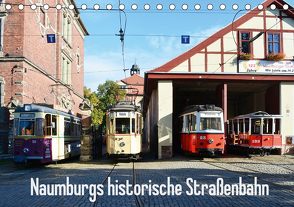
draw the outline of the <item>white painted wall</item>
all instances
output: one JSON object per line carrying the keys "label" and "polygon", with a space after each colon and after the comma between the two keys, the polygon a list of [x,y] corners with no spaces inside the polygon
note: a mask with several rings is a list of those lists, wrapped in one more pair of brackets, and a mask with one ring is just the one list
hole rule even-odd
{"label": "white painted wall", "polygon": [[185,61],[171,70],[170,72],[188,72],[188,60]]}
{"label": "white painted wall", "polygon": [[[286,144],[286,136],[294,136],[294,104],[293,106],[294,100],[294,82],[282,82],[280,85],[280,113],[283,117],[282,124],[282,135],[283,135],[282,139],[282,143],[283,145]],[[287,110],[290,110],[290,113],[287,113]]]}
{"label": "white painted wall", "polygon": [[238,63],[237,62],[237,55],[235,54],[224,54],[224,62],[228,62],[225,64],[224,65],[224,72],[227,73],[237,73],[237,67]]}
{"label": "white painted wall", "polygon": [[207,47],[207,51],[210,52],[217,52],[221,51],[221,40],[219,39],[217,40],[208,46]]}
{"label": "white painted wall", "polygon": [[219,64],[221,63],[221,54],[208,54],[207,57],[208,64],[207,67],[207,72],[221,72],[221,68]]}
{"label": "white painted wall", "polygon": [[195,54],[195,55],[191,57],[191,72],[205,72],[205,54],[202,53],[199,53]]}
{"label": "white painted wall", "polygon": [[233,34],[234,35],[236,42],[237,40],[236,31],[234,31],[232,35],[232,32],[230,32],[227,34],[223,36],[223,41],[224,49],[223,47],[224,52],[237,52],[237,48],[235,42],[233,38]]}
{"label": "white painted wall", "polygon": [[[264,39],[265,35],[264,34],[262,35],[254,41],[252,42],[254,43],[251,43],[253,47],[253,50],[254,58],[258,58],[262,59],[265,58],[264,55],[264,48],[265,50],[264,43]],[[253,37],[254,37],[260,32],[253,32]]]}
{"label": "white painted wall", "polygon": [[283,33],[283,43],[284,53],[286,54],[286,58],[289,59],[293,59],[294,53],[294,34],[292,33]]}
{"label": "white painted wall", "polygon": [[159,80],[158,83],[158,159],[162,158],[161,146],[172,146],[172,125],[173,103],[173,84],[171,80]]}
{"label": "white painted wall", "polygon": [[252,18],[243,24],[238,27],[240,29],[247,29],[258,28],[263,29],[263,17],[254,17]]}
{"label": "white painted wall", "polygon": [[286,19],[283,19],[282,23],[284,31],[285,30],[293,30],[294,32],[294,20],[289,18],[285,18]]}

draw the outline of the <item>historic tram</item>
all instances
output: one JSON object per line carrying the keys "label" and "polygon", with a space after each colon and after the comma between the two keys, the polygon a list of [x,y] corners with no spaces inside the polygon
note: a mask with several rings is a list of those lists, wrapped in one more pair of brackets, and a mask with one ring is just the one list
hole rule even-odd
{"label": "historic tram", "polygon": [[75,116],[50,108],[43,106],[32,104],[24,104],[23,108],[19,105],[16,109],[14,115],[14,125],[13,138],[14,154],[13,158],[15,163],[24,162],[38,162],[43,163],[60,160],[80,154],[80,141],[81,119]]}
{"label": "historic tram", "polygon": [[267,113],[262,111],[252,113],[238,116],[228,120],[229,121],[228,128],[228,147],[231,148],[242,147],[240,148],[246,149],[247,153],[258,150],[261,156],[263,156],[271,151],[271,149],[275,149],[282,148],[282,138],[281,131],[282,115],[271,115]]}
{"label": "historic tram", "polygon": [[121,99],[117,97],[117,103],[109,108],[106,114],[106,136],[107,151],[109,156],[113,158],[118,158],[139,159],[141,154],[142,146],[142,130],[143,122],[142,115],[140,107],[135,106],[135,100],[138,93],[138,89],[132,88],[126,88],[125,90],[135,96],[128,97]]}
{"label": "historic tram", "polygon": [[213,155],[217,153],[222,154],[224,153],[225,141],[224,128],[223,113],[222,109],[213,105],[191,105],[184,108],[183,112],[179,116],[182,129],[180,133],[181,149],[187,154],[208,154]]}

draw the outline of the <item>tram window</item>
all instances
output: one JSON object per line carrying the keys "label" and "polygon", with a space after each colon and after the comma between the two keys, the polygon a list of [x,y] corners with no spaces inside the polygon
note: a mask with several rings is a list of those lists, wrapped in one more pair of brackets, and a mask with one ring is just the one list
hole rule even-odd
{"label": "tram window", "polygon": [[116,133],[119,134],[130,134],[130,119],[128,118],[116,118]]}
{"label": "tram window", "polygon": [[14,120],[14,128],[13,135],[16,136],[18,135],[19,124],[19,120],[20,119],[16,118]]}
{"label": "tram window", "polygon": [[229,134],[232,134],[232,120],[229,120],[228,129]]}
{"label": "tram window", "polygon": [[36,121],[36,128],[35,132],[37,136],[43,136],[44,121],[45,120],[41,118],[37,118]]}
{"label": "tram window", "polygon": [[217,130],[221,130],[221,119],[219,118],[201,118],[200,121],[200,130],[211,130],[209,129]]}
{"label": "tram window", "polygon": [[35,120],[33,119],[20,119],[19,130],[20,135],[34,135],[34,128]]}
{"label": "tram window", "polygon": [[245,132],[248,132],[249,130],[249,118],[246,118],[245,121]]}
{"label": "tram window", "polygon": [[197,129],[197,124],[196,120],[198,119],[196,119],[197,117],[197,116],[193,114],[192,117],[191,130],[192,131],[196,131]]}
{"label": "tram window", "polygon": [[260,126],[261,120],[259,119],[251,119],[251,134],[260,134]]}
{"label": "tram window", "polygon": [[278,134],[279,136],[280,132],[280,119],[274,119],[275,125],[274,134]]}
{"label": "tram window", "polygon": [[137,131],[135,131],[135,118],[132,118],[132,133],[137,133]]}
{"label": "tram window", "polygon": [[187,114],[185,117],[185,132],[189,132],[189,124],[190,122],[189,117]]}
{"label": "tram window", "polygon": [[140,132],[140,118],[138,113],[137,115],[136,118],[137,116],[136,130],[136,134],[139,134]]}
{"label": "tram window", "polygon": [[45,130],[44,128],[45,132],[45,136],[51,136],[51,115],[50,114],[46,114],[45,117]]}
{"label": "tram window", "polygon": [[57,116],[56,115],[52,115],[52,124],[51,122],[52,130],[52,135],[57,135]]}
{"label": "tram window", "polygon": [[66,136],[70,136],[71,134],[71,129],[70,131],[71,126],[70,122],[70,118],[64,118],[64,135]]}
{"label": "tram window", "polygon": [[110,134],[114,134],[113,125],[113,118],[111,118],[110,123]]}
{"label": "tram window", "polygon": [[234,134],[239,134],[238,129],[238,120],[233,120],[233,126]]}
{"label": "tram window", "polygon": [[[178,130],[184,132],[184,128],[185,130],[184,125],[184,118],[182,115],[179,119],[179,122],[178,126],[179,126]],[[180,129],[180,127],[181,127],[181,128]]]}
{"label": "tram window", "polygon": [[73,136],[75,135],[75,127],[74,126],[75,124],[73,119],[71,119],[70,126],[70,135]]}
{"label": "tram window", "polygon": [[240,119],[239,122],[239,133],[243,134],[244,130],[243,129],[244,127],[243,123],[243,119]]}
{"label": "tram window", "polygon": [[274,120],[270,119],[264,119],[263,122],[263,134],[272,134],[273,132],[273,123],[272,121]]}

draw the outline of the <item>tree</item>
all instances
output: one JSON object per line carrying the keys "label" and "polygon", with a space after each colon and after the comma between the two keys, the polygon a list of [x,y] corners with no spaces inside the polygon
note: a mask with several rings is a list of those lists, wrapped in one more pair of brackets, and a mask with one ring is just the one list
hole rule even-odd
{"label": "tree", "polygon": [[110,105],[115,105],[116,103],[116,99],[115,90],[118,95],[123,96],[126,94],[125,91],[121,90],[119,85],[112,81],[108,80],[103,84],[100,84],[98,87],[96,94],[96,96],[99,100],[99,104],[97,108],[98,112],[98,118],[100,123],[104,126],[106,125],[106,118],[105,114],[107,110]]}
{"label": "tree", "polygon": [[101,116],[101,114],[100,114],[98,109],[97,108],[99,104],[99,101],[94,92],[92,94],[91,91],[90,87],[89,90],[85,85],[84,88],[84,96],[85,98],[90,100],[90,101],[93,105],[94,109],[92,110],[91,117],[91,123],[94,124],[101,124],[101,123],[100,119],[101,121],[103,117],[102,115],[102,118],[100,118]]}

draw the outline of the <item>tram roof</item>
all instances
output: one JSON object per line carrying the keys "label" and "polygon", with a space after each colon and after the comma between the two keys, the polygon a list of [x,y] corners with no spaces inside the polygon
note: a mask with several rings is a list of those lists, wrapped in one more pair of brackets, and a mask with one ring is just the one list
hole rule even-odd
{"label": "tram roof", "polygon": [[[24,106],[18,106],[15,110],[15,112],[25,112],[29,113],[34,112],[40,112],[56,114],[66,116],[68,116],[80,119],[80,118],[68,113],[63,112],[58,110],[47,107],[34,104],[24,104]],[[25,107],[29,105],[30,106],[30,110],[26,110]]]}
{"label": "tram roof", "polygon": [[108,110],[111,111],[140,111],[140,107],[138,106],[136,106],[127,102],[126,103],[122,102],[118,102],[117,104],[110,106]]}
{"label": "tram roof", "polygon": [[214,105],[188,105],[190,106],[186,106],[183,110],[183,112],[179,115],[181,116],[188,113],[204,111],[209,111],[213,112],[211,111],[223,112],[223,109],[219,107],[217,107]]}
{"label": "tram roof", "polygon": [[259,111],[255,112],[247,114],[237,116],[233,118],[230,119],[234,119],[247,118],[263,118],[261,117],[270,118],[282,118],[282,115],[272,115],[266,112],[262,111]]}

